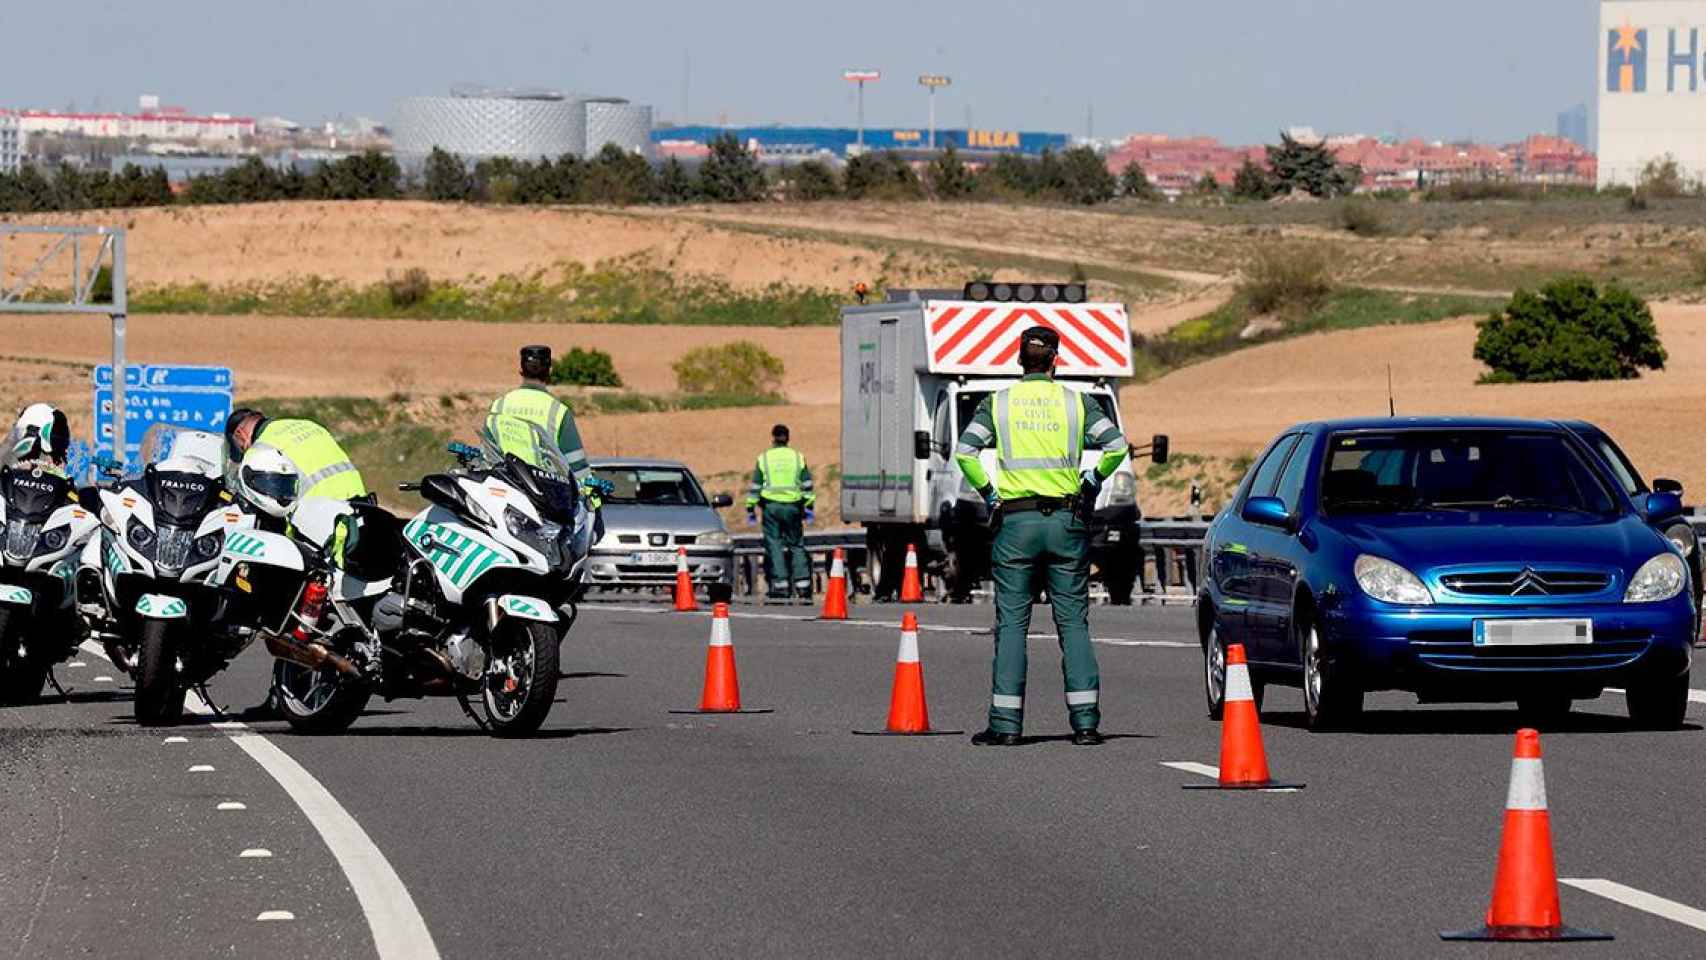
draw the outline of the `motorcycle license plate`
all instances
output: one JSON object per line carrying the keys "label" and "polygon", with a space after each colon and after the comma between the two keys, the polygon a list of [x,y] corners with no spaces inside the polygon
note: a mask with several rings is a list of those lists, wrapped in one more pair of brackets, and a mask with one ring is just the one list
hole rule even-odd
{"label": "motorcycle license plate", "polygon": [[1591,644],[1593,640],[1592,619],[1504,619],[1474,620],[1473,625],[1473,642],[1476,647],[1567,645]]}
{"label": "motorcycle license plate", "polygon": [[663,565],[674,565],[677,554],[664,551],[651,551],[649,552],[636,552],[631,555],[630,562],[637,565],[648,565],[652,566]]}

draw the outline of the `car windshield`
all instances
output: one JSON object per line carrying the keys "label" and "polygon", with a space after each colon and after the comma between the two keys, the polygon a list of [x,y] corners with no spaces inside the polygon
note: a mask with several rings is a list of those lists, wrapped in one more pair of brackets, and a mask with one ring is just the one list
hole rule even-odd
{"label": "car windshield", "polygon": [[596,467],[592,470],[597,478],[608,481],[613,487],[612,492],[602,497],[605,503],[624,504],[705,506],[708,502],[696,481],[685,469],[664,467]]}
{"label": "car windshield", "polygon": [[1387,433],[1336,434],[1331,438],[1322,491],[1322,509],[1329,514],[1360,514],[1434,510],[1501,510],[1569,512],[1600,515],[1616,512],[1616,504],[1602,481],[1562,434],[1550,431],[1416,430]]}

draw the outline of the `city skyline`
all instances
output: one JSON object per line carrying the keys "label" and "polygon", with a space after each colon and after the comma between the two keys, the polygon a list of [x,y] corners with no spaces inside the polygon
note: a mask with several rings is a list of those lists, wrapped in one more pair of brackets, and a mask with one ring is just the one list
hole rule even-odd
{"label": "city skyline", "polygon": [[883,80],[866,86],[869,125],[922,125],[927,107],[918,73],[948,74],[955,84],[938,92],[938,125],[1062,131],[1110,138],[1134,131],[1213,135],[1229,142],[1265,142],[1286,126],[1443,139],[1512,140],[1551,129],[1556,111],[1593,90],[1596,3],[1518,0],[1490,7],[1443,0],[1418,17],[1340,0],[1286,0],[1264,4],[1233,0],[1191,6],[1130,2],[1057,24],[1046,6],[1013,1],[913,6],[890,0],[816,10],[809,24],[792,4],[755,0],[734,11],[693,6],[573,10],[511,0],[486,2],[379,0],[348,4],[309,0],[238,11],[202,0],[179,2],[164,21],[151,9],[106,0],[87,18],[58,18],[42,7],[11,11],[12,27],[37,41],[19,45],[0,68],[0,106],[132,110],[143,92],[201,113],[280,115],[309,124],[340,113],[390,120],[399,97],[444,92],[455,82],[552,87],[653,103],[662,121],[852,125],[855,91],[840,76],[849,66],[882,69]]}

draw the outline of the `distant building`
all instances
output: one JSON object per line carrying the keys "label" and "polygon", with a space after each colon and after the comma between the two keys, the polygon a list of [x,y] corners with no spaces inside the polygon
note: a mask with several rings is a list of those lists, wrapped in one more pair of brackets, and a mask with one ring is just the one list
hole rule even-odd
{"label": "distant building", "polygon": [[1688,178],[1706,177],[1706,123],[1702,123],[1701,98],[1706,86],[1706,65],[1702,61],[1702,33],[1706,33],[1706,3],[1701,0],[1607,0],[1601,3],[1598,29],[1575,51],[1585,73],[1591,69],[1598,95],[1599,184],[1631,185],[1639,181],[1643,168],[1652,161],[1673,157]]}
{"label": "distant building", "polygon": [[[843,158],[855,153],[860,131],[851,127],[813,127],[767,126],[729,127],[699,125],[657,128],[650,135],[661,156],[692,156],[720,136],[731,135],[763,157],[780,160],[826,157]],[[951,143],[960,153],[974,155],[1013,154],[1035,156],[1046,150],[1059,152],[1072,146],[1068,134],[982,129],[938,129],[935,138],[939,148]],[[924,128],[866,128],[863,140],[867,151],[926,152],[930,132]]]}
{"label": "distant building", "polygon": [[0,173],[13,174],[18,172],[23,158],[26,140],[26,135],[22,130],[18,117],[0,111]]}
{"label": "distant building", "polygon": [[1579,104],[1556,115],[1556,137],[1572,142],[1585,149],[1590,147],[1588,126],[1588,113],[1585,104]]}
{"label": "distant building", "polygon": [[205,116],[190,115],[181,108],[165,107],[154,113],[125,114],[109,113],[75,113],[29,110],[16,111],[16,115],[25,134],[76,135],[101,138],[180,140],[204,142],[237,142],[256,133],[256,123],[253,118],[216,114]]}

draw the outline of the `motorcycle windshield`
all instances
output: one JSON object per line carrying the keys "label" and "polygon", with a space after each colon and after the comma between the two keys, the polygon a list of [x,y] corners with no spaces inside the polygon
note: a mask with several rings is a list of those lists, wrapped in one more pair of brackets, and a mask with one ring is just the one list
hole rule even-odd
{"label": "motorcycle windshield", "polygon": [[164,423],[154,423],[144,434],[140,448],[140,459],[143,467],[154,466],[175,472],[192,473],[211,479],[218,479],[223,475],[225,464],[225,444],[222,435]]}
{"label": "motorcycle windshield", "polygon": [[[220,488],[217,480],[196,472],[161,468],[151,465],[145,472],[148,495],[159,520],[194,526],[215,502],[217,493]],[[167,465],[174,465],[179,461],[167,460]]]}
{"label": "motorcycle windshield", "polygon": [[497,469],[503,469],[517,485],[529,494],[543,511],[565,521],[572,516],[577,497],[572,470],[552,437],[536,424],[514,416],[494,415],[488,417],[480,432],[483,455]]}
{"label": "motorcycle windshield", "polygon": [[70,489],[69,481],[56,474],[15,466],[5,468],[0,476],[0,490],[5,497],[8,518],[42,523],[64,500]]}

